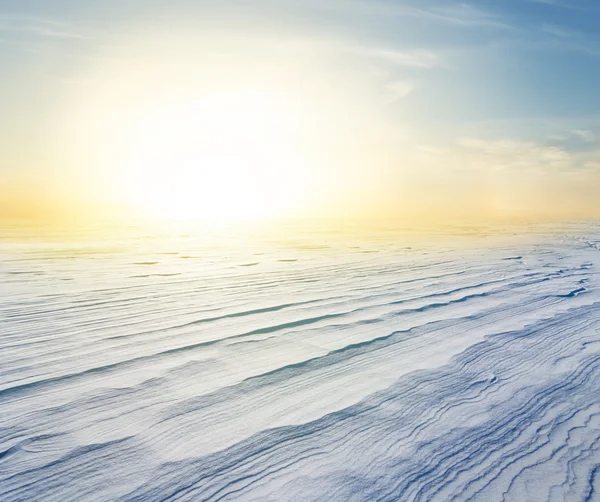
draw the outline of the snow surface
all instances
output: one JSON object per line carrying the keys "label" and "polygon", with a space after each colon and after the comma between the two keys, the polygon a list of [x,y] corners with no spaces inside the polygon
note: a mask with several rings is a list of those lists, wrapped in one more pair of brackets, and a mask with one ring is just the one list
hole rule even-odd
{"label": "snow surface", "polygon": [[283,238],[154,235],[130,228],[115,238],[7,235],[0,246],[0,501],[211,500],[301,501],[322,500],[478,500],[483,501],[600,500],[600,226],[589,223],[522,232],[466,230],[426,237],[389,231],[364,237],[315,232]]}

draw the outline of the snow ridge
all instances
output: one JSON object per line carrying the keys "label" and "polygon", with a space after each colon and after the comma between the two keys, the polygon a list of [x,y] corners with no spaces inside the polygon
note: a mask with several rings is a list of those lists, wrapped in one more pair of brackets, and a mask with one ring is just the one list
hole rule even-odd
{"label": "snow ridge", "polygon": [[0,248],[3,293],[0,308],[0,500],[6,501],[125,500],[284,500],[479,501],[600,500],[600,261],[598,231],[591,224],[566,233],[557,231],[522,239],[421,242],[408,246],[393,235],[354,247],[339,243],[290,245],[271,243],[229,254],[190,238],[156,239],[145,247],[119,244],[108,250],[11,243]]}

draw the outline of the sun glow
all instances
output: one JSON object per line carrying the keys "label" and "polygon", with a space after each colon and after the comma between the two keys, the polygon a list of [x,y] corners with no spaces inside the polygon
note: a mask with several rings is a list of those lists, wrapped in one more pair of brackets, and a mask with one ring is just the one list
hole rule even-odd
{"label": "sun glow", "polygon": [[157,107],[144,113],[133,128],[126,169],[126,184],[132,203],[155,218],[198,219],[235,219],[273,217],[283,215],[291,211],[299,204],[307,189],[306,171],[293,141],[293,124],[285,101],[274,94],[253,91],[244,92],[209,94],[197,100]]}

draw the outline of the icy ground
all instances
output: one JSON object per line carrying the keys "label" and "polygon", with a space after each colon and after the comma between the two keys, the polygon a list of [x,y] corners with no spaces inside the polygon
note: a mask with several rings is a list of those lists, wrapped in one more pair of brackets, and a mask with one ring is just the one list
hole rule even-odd
{"label": "icy ground", "polygon": [[356,237],[317,232],[284,239],[220,239],[190,235],[169,236],[127,232],[111,239],[6,234],[0,245],[0,501],[210,500],[301,501],[455,500],[502,501],[600,501],[600,225],[581,224],[537,230],[529,233],[466,231],[424,238],[392,232]]}

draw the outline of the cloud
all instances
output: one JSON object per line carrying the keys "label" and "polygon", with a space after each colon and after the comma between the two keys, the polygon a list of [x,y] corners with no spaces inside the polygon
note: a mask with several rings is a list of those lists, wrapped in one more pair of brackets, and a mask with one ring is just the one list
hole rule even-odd
{"label": "cloud", "polygon": [[568,129],[562,131],[559,133],[551,135],[548,139],[553,142],[564,143],[573,143],[573,140],[580,143],[592,144],[598,142],[598,137],[596,133],[590,130],[584,129]]}
{"label": "cloud", "polygon": [[468,138],[459,141],[460,146],[472,154],[487,168],[496,169],[507,169],[545,171],[568,170],[573,168],[573,157],[570,152],[557,146],[539,144],[532,142],[516,140],[497,140],[493,141]]}
{"label": "cloud", "polygon": [[385,87],[389,93],[391,97],[391,101],[394,102],[402,99],[412,92],[415,88],[415,83],[408,81],[401,80],[388,83]]}
{"label": "cloud", "polygon": [[[421,2],[417,2],[413,5],[407,2],[400,3],[368,0],[332,0],[325,2],[319,0],[311,2],[310,6],[321,7],[326,6],[327,10],[335,10],[348,13],[349,12],[363,16],[378,17],[412,17],[432,21],[436,23],[478,27],[511,28],[498,15],[487,10],[476,7],[471,4],[459,2],[424,7]],[[306,6],[306,0],[302,0]]]}
{"label": "cloud", "polygon": [[571,134],[583,140],[583,141],[590,142],[590,143],[595,142],[597,138],[595,133],[588,130],[576,129],[572,131],[571,130]]}
{"label": "cloud", "polygon": [[[599,169],[600,149],[585,150],[516,139],[489,140],[470,137],[457,140],[454,145],[446,147],[439,147],[428,145],[420,145],[415,150],[415,158],[424,164],[450,166],[461,171],[498,172],[528,173],[542,175],[547,175],[571,173],[580,173]],[[575,135],[583,134],[587,141],[591,140],[593,132],[582,130],[571,131]]]}
{"label": "cloud", "polygon": [[0,14],[0,31],[11,32],[19,32],[29,34],[40,37],[63,39],[85,39],[92,38],[90,33],[85,33],[80,29],[75,29],[66,23],[56,21],[49,19],[34,17],[5,14]]}
{"label": "cloud", "polygon": [[357,53],[383,60],[390,63],[405,66],[423,68],[431,68],[437,65],[440,59],[438,54],[430,51],[414,50],[409,50],[405,51],[401,50],[377,48],[361,48],[356,50]]}
{"label": "cloud", "polygon": [[600,201],[597,196],[600,186],[600,149],[584,151],[518,139],[488,140],[472,137],[464,138],[446,146],[436,146],[422,145],[414,149],[404,161],[405,168],[400,175],[405,185],[411,188],[406,193],[433,194],[431,204],[439,204],[441,214],[447,209],[460,208],[467,212],[472,210],[477,216],[508,217],[526,218],[530,217],[559,218],[600,215]]}
{"label": "cloud", "polygon": [[466,26],[492,27],[506,29],[512,29],[512,26],[508,24],[498,15],[465,3],[454,3],[454,4],[437,7],[427,10],[419,10],[423,15],[441,22]]}
{"label": "cloud", "polygon": [[580,10],[585,10],[578,6],[563,0],[529,0],[533,3],[543,4],[567,9]]}
{"label": "cloud", "polygon": [[542,31],[553,36],[563,39],[577,39],[582,37],[584,35],[579,32],[565,27],[552,24],[544,24],[540,27]]}

